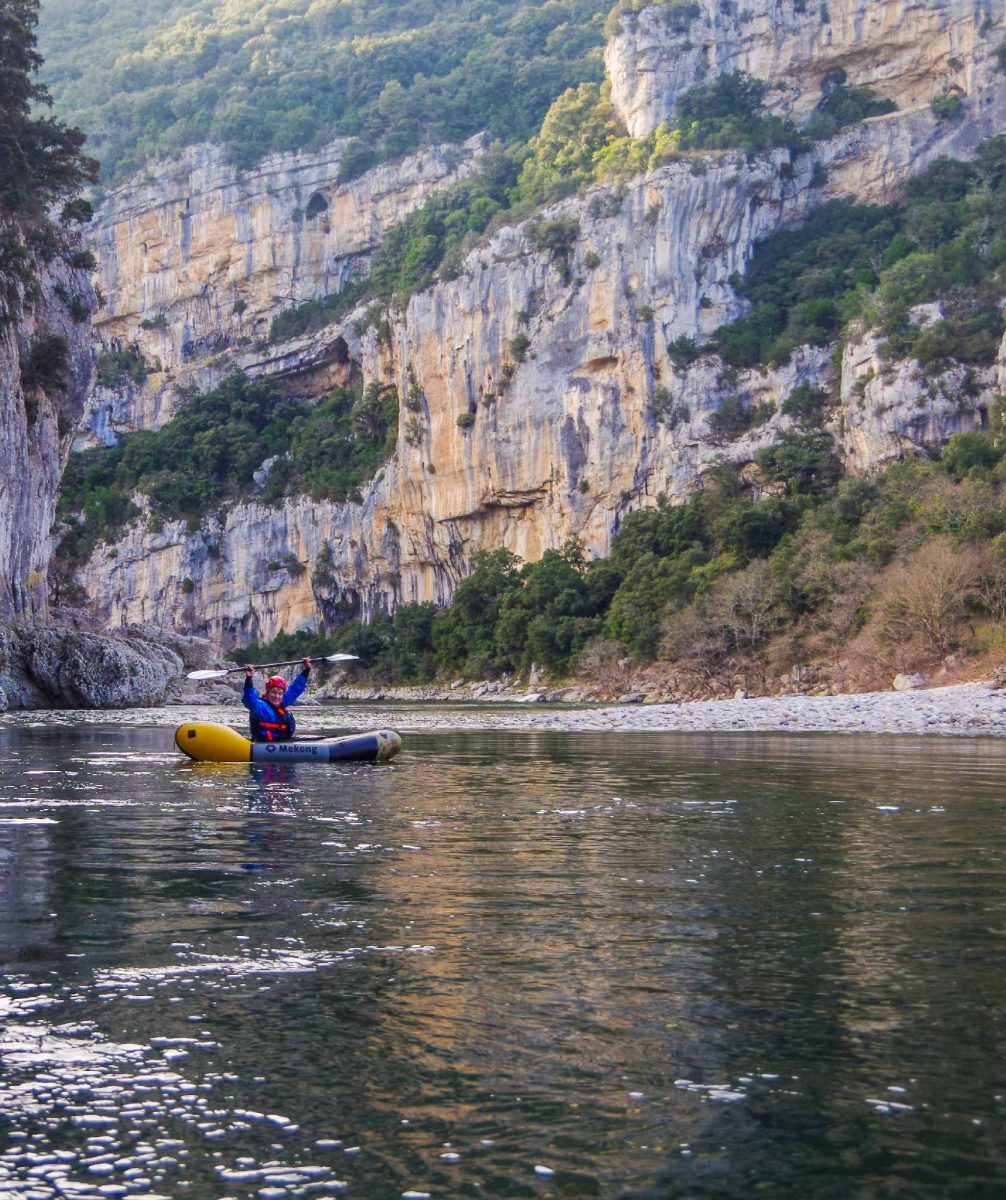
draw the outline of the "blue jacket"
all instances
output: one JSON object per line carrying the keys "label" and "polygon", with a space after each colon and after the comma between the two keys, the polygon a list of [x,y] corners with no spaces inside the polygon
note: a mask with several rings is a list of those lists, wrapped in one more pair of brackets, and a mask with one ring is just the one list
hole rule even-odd
{"label": "blue jacket", "polygon": [[295,729],[295,718],[288,710],[300,697],[307,685],[310,675],[304,671],[293,680],[284,693],[281,704],[277,710],[257,693],[252,680],[246,678],[241,703],[249,709],[252,740],[256,742],[292,740]]}

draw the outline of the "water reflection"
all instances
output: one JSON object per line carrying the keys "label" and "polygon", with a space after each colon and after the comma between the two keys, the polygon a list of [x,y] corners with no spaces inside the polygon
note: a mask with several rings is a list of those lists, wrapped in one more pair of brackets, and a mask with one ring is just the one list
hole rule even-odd
{"label": "water reflection", "polygon": [[248,768],[252,784],[247,791],[247,813],[264,818],[246,823],[244,833],[254,854],[253,859],[242,864],[246,871],[281,870],[286,866],[279,853],[284,844],[292,841],[292,833],[276,818],[296,816],[298,811],[298,790],[295,765],[290,763],[269,763],[265,764],[250,764]]}
{"label": "water reflection", "polygon": [[162,728],[111,729],[89,724],[0,730],[8,771],[0,779],[0,948],[7,972],[0,1097],[12,1140],[0,1158],[0,1194],[304,1196],[340,1192],[382,1200],[412,1190],[442,1196],[785,1196],[989,1196],[1006,1182],[1002,1113],[1004,869],[1000,743],[928,743],[904,739],[415,734],[392,766],[179,766]]}

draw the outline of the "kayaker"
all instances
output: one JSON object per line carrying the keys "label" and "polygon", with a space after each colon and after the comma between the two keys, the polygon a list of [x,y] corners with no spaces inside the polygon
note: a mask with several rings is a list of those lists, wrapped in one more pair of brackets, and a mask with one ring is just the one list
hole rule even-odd
{"label": "kayaker", "polygon": [[261,696],[256,693],[253,681],[255,667],[250,664],[245,665],[245,682],[242,697],[242,704],[249,709],[252,742],[290,741],[295,732],[295,720],[289,709],[299,698],[307,686],[311,669],[311,659],[305,656],[300,674],[288,685],[284,677],[274,676],[266,680],[265,688]]}

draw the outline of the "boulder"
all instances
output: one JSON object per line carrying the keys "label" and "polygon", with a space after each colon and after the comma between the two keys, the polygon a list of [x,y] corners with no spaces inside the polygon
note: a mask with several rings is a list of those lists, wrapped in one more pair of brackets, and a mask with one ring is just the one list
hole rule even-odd
{"label": "boulder", "polygon": [[159,706],[176,697],[183,673],[183,658],[161,639],[94,632],[81,621],[70,621],[64,624],[39,627],[0,624],[0,709],[91,708],[120,708]]}
{"label": "boulder", "polygon": [[899,691],[905,691],[912,690],[924,687],[925,681],[925,677],[921,674],[906,674],[900,673],[894,677],[892,685],[893,689]]}
{"label": "boulder", "polygon": [[28,676],[54,707],[85,708],[120,708],[158,706],[164,704],[169,684],[182,672],[182,659],[164,646],[127,639],[115,639],[85,632],[44,629],[28,634],[23,659]]}

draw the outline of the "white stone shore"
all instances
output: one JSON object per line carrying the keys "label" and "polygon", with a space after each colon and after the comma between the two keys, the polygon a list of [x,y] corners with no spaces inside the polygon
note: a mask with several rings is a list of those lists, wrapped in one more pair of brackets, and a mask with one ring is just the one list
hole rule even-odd
{"label": "white stone shore", "polygon": [[[790,695],[777,697],[688,702],[675,705],[619,706],[576,715],[599,719],[597,727],[610,727],[627,730],[841,732],[900,734],[984,735],[1006,736],[1006,694],[980,682],[936,688],[829,696]],[[548,713],[534,713],[534,725],[548,728]]]}
{"label": "white stone shore", "polygon": [[789,695],[773,697],[688,702],[677,704],[630,704],[572,708],[540,704],[524,706],[459,705],[449,708],[440,705],[352,704],[302,710],[311,725],[331,724],[334,711],[351,724],[362,718],[403,729],[453,728],[576,731],[610,730],[628,732],[803,732],[1006,736],[1006,694],[985,683],[969,683],[935,688],[828,696]]}

